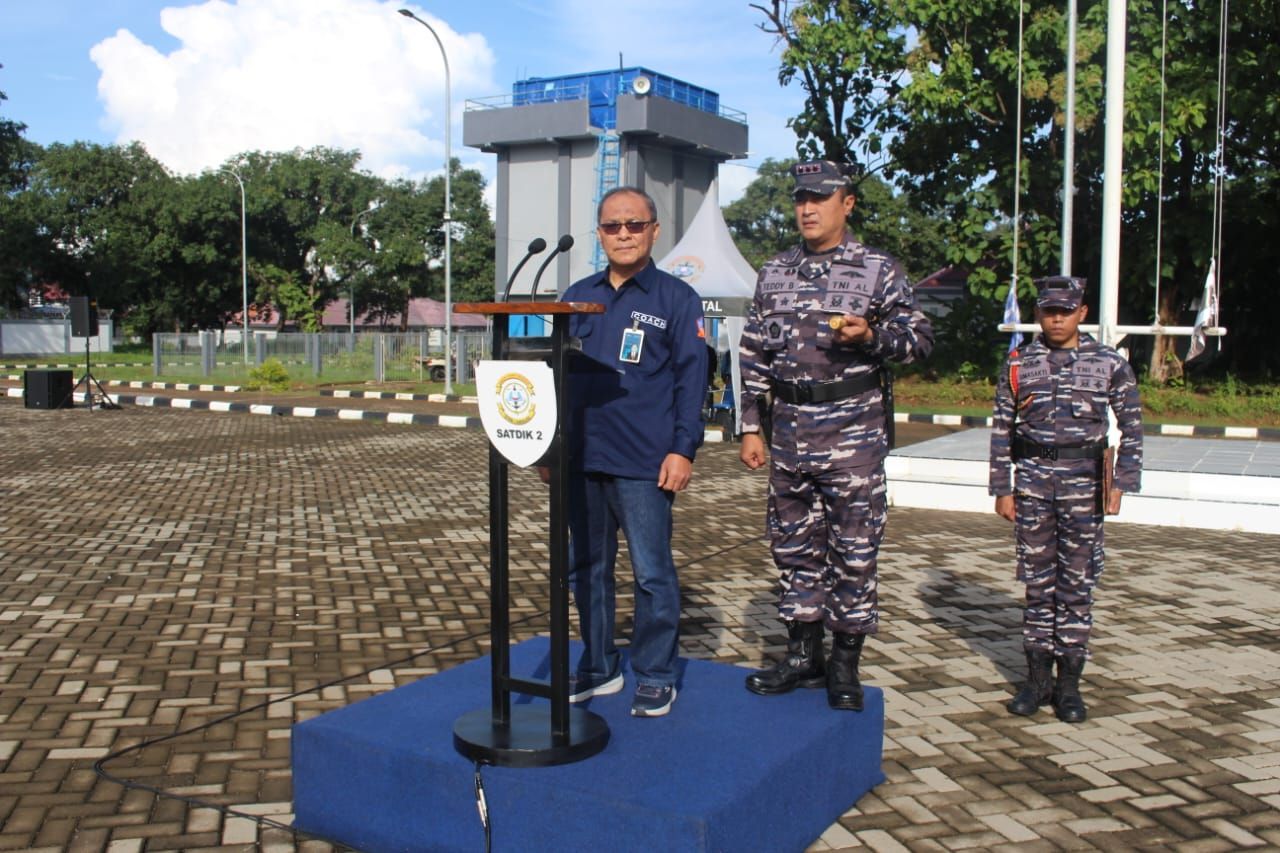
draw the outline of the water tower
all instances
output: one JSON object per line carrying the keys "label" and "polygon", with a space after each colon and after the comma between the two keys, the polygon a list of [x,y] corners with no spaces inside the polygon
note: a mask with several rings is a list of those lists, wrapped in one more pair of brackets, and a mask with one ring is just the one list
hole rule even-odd
{"label": "water tower", "polygon": [[[653,256],[660,259],[678,242],[715,180],[719,163],[747,155],[748,131],[745,114],[722,106],[716,93],[640,67],[516,81],[511,94],[467,102],[463,125],[464,144],[496,154],[496,292],[500,294],[510,273],[533,238],[542,236],[553,247],[559,234],[572,234],[576,242],[568,257],[554,260],[539,285],[538,297],[553,298],[575,280],[603,267],[606,263],[595,236],[595,208],[602,194],[619,185],[640,186],[656,200],[662,232]],[[513,298],[528,295],[536,263],[530,262],[513,288]]]}

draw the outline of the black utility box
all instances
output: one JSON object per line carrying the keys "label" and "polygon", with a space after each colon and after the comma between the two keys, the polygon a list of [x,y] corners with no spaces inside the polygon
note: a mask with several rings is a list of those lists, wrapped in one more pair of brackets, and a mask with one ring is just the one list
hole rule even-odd
{"label": "black utility box", "polygon": [[26,408],[44,409],[69,408],[75,406],[72,398],[73,384],[73,371],[66,369],[29,369],[24,372],[24,399]]}

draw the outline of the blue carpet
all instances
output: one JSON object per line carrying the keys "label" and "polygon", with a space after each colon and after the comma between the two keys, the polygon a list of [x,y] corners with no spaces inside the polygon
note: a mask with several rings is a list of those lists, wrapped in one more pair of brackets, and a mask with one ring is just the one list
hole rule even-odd
{"label": "blue carpet", "polygon": [[[483,778],[491,817],[493,851],[772,851],[803,850],[867,791],[882,781],[883,697],[880,690],[867,687],[863,713],[830,711],[823,690],[802,690],[776,697],[757,697],[743,688],[746,668],[687,659],[675,706],[666,718],[640,719],[628,714],[634,683],[629,669],[623,693],[594,699],[586,706],[607,720],[612,733],[607,747],[596,756],[574,764],[530,769],[484,767]],[[461,714],[489,704],[489,661],[486,657],[298,724],[291,734],[295,821],[299,828],[366,851],[484,850],[484,839],[473,792],[474,765],[454,751],[452,725]],[[539,637],[512,647],[512,674],[545,677],[549,642]],[[546,701],[517,696],[512,701]]]}

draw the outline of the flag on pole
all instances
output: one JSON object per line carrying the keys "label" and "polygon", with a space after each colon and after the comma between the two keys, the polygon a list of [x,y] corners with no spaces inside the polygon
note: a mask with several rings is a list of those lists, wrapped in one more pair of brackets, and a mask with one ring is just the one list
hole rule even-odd
{"label": "flag on pole", "polygon": [[[1003,320],[1003,324],[1020,324],[1020,311],[1017,297],[1016,282],[1010,285],[1005,303]],[[1020,345],[1024,337],[1022,333],[1016,331],[1012,334],[1008,351],[1011,352]]]}
{"label": "flag on pole", "polygon": [[1200,306],[1194,322],[1192,340],[1185,361],[1190,361],[1203,353],[1206,347],[1206,336],[1203,330],[1216,322],[1218,311],[1216,285],[1216,259],[1211,258],[1209,269],[1207,274]]}

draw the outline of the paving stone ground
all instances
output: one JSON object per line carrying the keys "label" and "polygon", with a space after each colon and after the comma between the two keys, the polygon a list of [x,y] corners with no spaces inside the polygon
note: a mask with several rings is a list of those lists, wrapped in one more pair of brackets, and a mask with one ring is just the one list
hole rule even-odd
{"label": "paving stone ground", "polygon": [[[484,439],[472,430],[152,409],[41,411],[0,404],[0,850],[329,850],[328,844],[292,835],[288,733],[293,723],[486,653],[487,506]],[[1108,531],[1108,562],[1096,609],[1095,657],[1084,674],[1090,721],[1070,727],[1044,712],[1028,721],[1003,710],[1021,666],[1010,529],[996,516],[895,509],[881,560],[883,627],[865,653],[865,678],[886,691],[885,782],[852,807],[811,849],[938,850],[1280,849],[1280,537],[1118,525]],[[677,501],[676,557],[684,591],[682,653],[753,666],[781,648],[784,634],[774,618],[771,563],[761,537],[765,476],[744,471],[727,443],[703,448],[691,490]],[[517,471],[513,477],[513,613],[521,636],[540,630],[547,572],[542,487],[531,474]],[[94,763],[109,753],[187,731],[113,760],[108,771],[141,787],[129,788],[95,774]],[[630,598],[623,596],[620,632],[629,633]]]}

